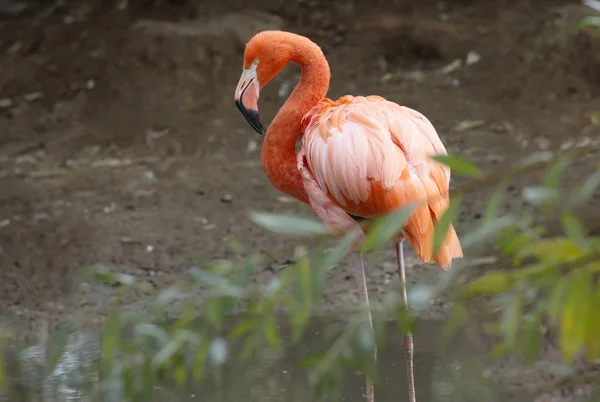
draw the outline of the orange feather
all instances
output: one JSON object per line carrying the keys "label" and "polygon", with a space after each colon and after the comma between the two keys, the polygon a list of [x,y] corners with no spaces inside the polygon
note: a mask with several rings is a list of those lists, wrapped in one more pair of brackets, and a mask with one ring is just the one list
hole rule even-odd
{"label": "orange feather", "polygon": [[[463,257],[462,249],[455,231],[451,225],[438,253],[433,255],[434,226],[448,207],[450,170],[430,157],[447,153],[433,126],[422,114],[377,96],[357,97],[347,95],[335,101],[323,99],[304,116],[301,158],[298,159],[299,168],[307,173],[302,177],[313,208],[328,205],[329,209],[338,208],[349,214],[367,218],[376,218],[403,207],[412,202],[421,203],[412,214],[404,230],[404,235],[424,262],[436,262],[445,268],[449,267],[453,258]],[[340,221],[338,212],[333,218],[325,214],[321,217],[327,225],[337,232],[343,231],[352,223],[348,220]]]}

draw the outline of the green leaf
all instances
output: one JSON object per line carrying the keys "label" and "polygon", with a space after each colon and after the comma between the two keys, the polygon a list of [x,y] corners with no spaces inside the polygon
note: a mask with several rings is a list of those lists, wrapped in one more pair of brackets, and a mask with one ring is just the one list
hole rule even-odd
{"label": "green leaf", "polygon": [[506,238],[504,244],[502,244],[502,252],[506,255],[512,255],[525,248],[532,242],[531,237],[524,233],[511,233],[511,236]]}
{"label": "green leaf", "polygon": [[136,279],[134,276],[125,274],[116,273],[112,271],[107,267],[99,264],[89,267],[88,274],[92,280],[101,283],[109,285],[113,285],[117,284],[125,287],[129,287],[136,283]]}
{"label": "green leaf", "polygon": [[119,345],[121,338],[121,328],[119,322],[119,315],[115,312],[111,312],[108,316],[105,329],[102,340],[102,355],[108,359],[111,359],[115,357],[117,352],[119,349]]}
{"label": "green leaf", "polygon": [[509,288],[512,282],[509,275],[505,272],[501,271],[496,271],[487,273],[476,279],[471,281],[468,287],[469,294],[473,296],[484,295],[493,295],[504,292]]}
{"label": "green leaf", "polygon": [[556,238],[550,238],[540,239],[536,242],[529,245],[518,252],[517,256],[522,259],[528,257],[535,257],[541,260],[546,261],[566,262],[574,260],[582,256],[583,252],[580,246],[572,240],[567,238],[558,237]]}
{"label": "green leaf", "polygon": [[500,207],[504,198],[506,190],[506,183],[502,181],[497,187],[493,194],[488,201],[486,209],[483,215],[483,221],[486,222],[491,221],[497,218],[499,213]]}
{"label": "green leaf", "polygon": [[3,353],[0,353],[0,388],[2,388],[5,386],[6,382],[5,364],[4,359]]}
{"label": "green leaf", "polygon": [[483,242],[507,228],[515,224],[516,218],[508,215],[489,220],[483,222],[481,226],[467,234],[461,239],[462,247],[466,249],[475,245]]}
{"label": "green leaf", "polygon": [[518,294],[509,299],[508,305],[504,308],[500,323],[502,332],[504,336],[507,347],[511,348],[515,346],[515,342],[519,331],[519,322],[523,305],[522,295]]}
{"label": "green leaf", "polygon": [[134,327],[134,334],[136,337],[147,336],[152,338],[156,340],[159,347],[163,347],[170,341],[169,334],[164,329],[157,326],[156,324],[139,324]]}
{"label": "green leaf", "polygon": [[554,156],[553,152],[547,151],[540,151],[532,154],[528,156],[521,160],[520,165],[525,166],[532,165],[541,162],[545,162],[551,160]]}
{"label": "green leaf", "polygon": [[[321,263],[324,268],[328,271],[334,266],[339,263],[342,259],[347,253],[351,245],[355,240],[359,234],[359,231],[350,231],[340,240],[338,242],[334,248],[327,252],[324,258]],[[319,269],[318,265],[316,269]]]}
{"label": "green leaf", "polygon": [[560,322],[560,317],[562,308],[564,304],[564,301],[569,284],[569,280],[564,279],[555,281],[554,286],[551,291],[549,296],[547,308],[548,316],[552,322],[556,325]]}
{"label": "green leaf", "polygon": [[579,272],[575,272],[573,276],[567,292],[565,303],[562,312],[560,331],[560,339],[564,362],[571,363],[575,355],[584,345],[587,335],[587,327],[592,306],[592,288],[590,279],[585,273]]}
{"label": "green leaf", "polygon": [[206,362],[208,356],[209,346],[207,342],[203,342],[196,351],[194,363],[193,367],[194,377],[196,380],[200,380],[203,376]]}
{"label": "green leaf", "polygon": [[175,286],[171,286],[161,291],[155,299],[154,303],[157,307],[162,308],[166,307],[168,304],[177,299],[181,296],[181,291]]}
{"label": "green leaf", "polygon": [[586,235],[586,231],[584,226],[582,222],[573,214],[569,212],[562,213],[561,220],[563,229],[568,238],[583,246],[587,243]]}
{"label": "green leaf", "polygon": [[569,202],[571,207],[579,206],[588,201],[592,196],[600,184],[600,170],[595,172],[591,175],[577,188],[571,193],[573,194]]}
{"label": "green leaf", "polygon": [[179,364],[172,369],[173,373],[173,377],[175,382],[176,387],[181,387],[184,385],[187,378],[187,371],[185,365],[181,364]]}
{"label": "green leaf", "polygon": [[[438,340],[442,346],[448,346],[450,341],[454,340],[454,335],[459,331],[465,322],[468,322],[468,314],[466,308],[461,304],[454,304],[449,313],[448,318],[444,324],[442,328],[440,336]],[[402,328],[399,329],[402,331]]]}
{"label": "green leaf", "polygon": [[523,329],[523,340],[522,349],[525,360],[529,363],[536,361],[540,354],[543,341],[543,335],[541,329],[541,314],[536,314],[525,322]]}
{"label": "green leaf", "polygon": [[580,21],[577,25],[578,30],[584,29],[590,27],[600,28],[600,16],[596,15],[592,16],[587,16]]}
{"label": "green leaf", "polygon": [[255,327],[255,322],[253,318],[248,315],[241,321],[240,321],[230,333],[230,335],[234,340],[242,336],[251,332]]}
{"label": "green leaf", "polygon": [[[239,298],[244,295],[244,289],[233,285],[231,283],[227,278],[209,271],[196,268],[192,268],[191,274],[196,281],[209,287],[210,292],[206,292],[214,297],[230,297]],[[204,295],[208,298],[207,294]]]}
{"label": "green leaf", "polygon": [[456,217],[458,213],[460,205],[462,201],[462,196],[458,196],[454,198],[451,198],[450,203],[448,207],[442,216],[436,224],[434,230],[433,251],[433,255],[436,255],[440,248],[448,233],[449,228],[452,222]]}
{"label": "green leaf", "polygon": [[308,258],[304,257],[297,262],[294,272],[295,276],[295,280],[297,292],[297,300],[301,302],[304,307],[310,306],[313,299],[312,278],[312,272]]}
{"label": "green leaf", "polygon": [[550,188],[556,190],[559,188],[563,174],[569,163],[568,159],[563,157],[549,167],[546,172],[543,179],[543,184],[546,188]]}
{"label": "green leaf", "polygon": [[482,177],[483,173],[480,168],[473,163],[467,159],[463,157],[454,155],[453,156],[447,155],[436,155],[431,158],[449,167],[452,172],[462,176],[466,176],[478,178]]}
{"label": "green leaf", "polygon": [[528,187],[525,187],[522,192],[523,199],[532,205],[537,206],[548,204],[556,201],[558,194],[558,190],[541,186],[532,186]]}
{"label": "green leaf", "polygon": [[373,222],[366,237],[361,245],[361,251],[366,253],[380,247],[397,235],[403,229],[411,214],[416,208],[416,204],[411,203],[383,217],[378,219]]}
{"label": "green leaf", "polygon": [[176,337],[172,339],[163,347],[156,353],[152,359],[152,363],[151,363],[154,368],[159,368],[166,364],[179,350],[181,346],[182,342],[180,338]]}
{"label": "green leaf", "polygon": [[600,306],[600,284],[596,284],[594,295],[593,307],[590,312],[589,323],[586,339],[586,357],[591,363],[600,357],[600,308],[597,307]]}
{"label": "green leaf", "polygon": [[268,343],[274,349],[278,350],[281,345],[281,342],[278,333],[276,317],[273,313],[265,318],[264,326],[263,330]]}
{"label": "green leaf", "polygon": [[306,218],[290,215],[275,214],[259,212],[251,212],[251,219],[257,224],[267,229],[277,233],[286,234],[306,236],[311,236],[327,234],[328,230],[325,225],[318,221]]}

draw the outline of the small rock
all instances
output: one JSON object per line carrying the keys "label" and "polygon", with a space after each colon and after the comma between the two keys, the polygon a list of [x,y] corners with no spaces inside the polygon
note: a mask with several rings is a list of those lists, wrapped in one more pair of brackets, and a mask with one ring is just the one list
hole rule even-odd
{"label": "small rock", "polygon": [[280,202],[285,203],[289,203],[294,201],[294,199],[286,196],[280,196],[276,199]]}
{"label": "small rock", "polygon": [[462,64],[462,60],[460,59],[455,59],[455,60],[439,70],[438,69],[438,74],[448,74],[457,70],[461,68]]}
{"label": "small rock", "polygon": [[247,153],[251,153],[256,151],[258,148],[258,144],[256,140],[252,139],[250,139],[247,146],[246,151]]}
{"label": "small rock", "polygon": [[551,143],[549,139],[544,137],[539,137],[535,138],[535,140],[536,143],[541,150],[546,150],[550,147]]}
{"label": "small rock", "polygon": [[10,224],[10,220],[8,219],[3,219],[5,220],[0,220],[0,228],[6,227]]}
{"label": "small rock", "polygon": [[496,132],[501,133],[506,132],[510,132],[514,131],[514,127],[508,122],[506,121],[501,122],[503,123],[498,123],[491,126],[491,129]]}
{"label": "small rock", "polygon": [[30,8],[27,3],[23,1],[11,0],[0,0],[0,15],[13,17],[21,14]]}
{"label": "small rock", "polygon": [[585,147],[592,144],[592,142],[591,138],[587,137],[582,137],[584,138],[580,138],[577,142],[577,147]]}
{"label": "small rock", "polygon": [[33,102],[39,100],[43,96],[42,92],[34,92],[24,95],[24,97],[23,97],[26,102]]}
{"label": "small rock", "polygon": [[124,159],[122,160],[114,158],[105,158],[107,159],[98,160],[93,162],[92,165],[94,167],[116,167],[127,166],[132,164],[132,161],[128,159]]}
{"label": "small rock", "polygon": [[460,122],[454,127],[454,131],[459,132],[464,132],[469,131],[476,128],[484,126],[486,124],[485,120],[465,120]]}
{"label": "small rock", "polygon": [[117,203],[113,202],[108,206],[105,206],[103,209],[104,213],[107,214],[111,213],[115,211],[116,211],[116,204]]}
{"label": "small rock", "polygon": [[574,145],[573,141],[568,140],[560,145],[560,150],[566,150],[571,149]]}
{"label": "small rock", "polygon": [[151,245],[147,245],[146,247],[146,251],[148,252],[152,252],[154,249],[155,248]]}
{"label": "small rock", "polygon": [[205,225],[208,224],[208,219],[204,217],[195,217],[192,219],[196,222],[197,222],[201,223]]}
{"label": "small rock", "polygon": [[86,88],[90,90],[94,89],[96,85],[95,81],[93,79],[89,79],[86,84]]}
{"label": "small rock", "polygon": [[467,55],[465,63],[467,64],[465,65],[472,65],[478,63],[481,59],[481,57],[478,53],[474,51],[470,51]]}
{"label": "small rock", "polygon": [[35,213],[32,218],[35,221],[42,221],[49,220],[50,218],[49,214],[48,214],[44,212],[38,212],[40,213]]}
{"label": "small rock", "polygon": [[501,162],[503,158],[499,155],[491,154],[492,155],[488,155],[485,157],[485,161],[491,163],[495,164]]}
{"label": "small rock", "polygon": [[389,73],[391,72],[386,73],[379,79],[380,83],[384,83],[392,81],[398,81],[404,79],[408,81],[421,82],[425,81],[426,75],[424,72],[419,70],[407,72],[401,73]]}
{"label": "small rock", "polygon": [[5,99],[0,99],[0,109],[7,108],[11,107],[13,105],[13,101],[12,100],[8,98],[3,98]]}
{"label": "small rock", "polygon": [[233,196],[230,194],[225,194],[221,197],[221,201],[225,203],[229,203],[233,200]]}
{"label": "small rock", "polygon": [[340,35],[337,35],[333,38],[332,43],[334,46],[338,46],[342,44],[345,41],[344,36]]}

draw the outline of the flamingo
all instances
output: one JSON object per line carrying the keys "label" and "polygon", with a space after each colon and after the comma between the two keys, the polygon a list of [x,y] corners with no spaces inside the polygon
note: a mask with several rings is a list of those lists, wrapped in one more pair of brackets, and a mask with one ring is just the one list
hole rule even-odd
{"label": "flamingo", "polygon": [[[330,68],[321,48],[307,37],[284,31],[271,30],[259,32],[248,41],[245,48],[242,73],[234,95],[236,105],[251,127],[260,134],[265,134],[258,112],[259,91],[290,62],[298,63],[302,70],[299,82],[266,131],[261,156],[262,166],[272,185],[281,192],[311,206],[318,217],[332,233],[339,237],[358,228],[359,237],[350,248],[357,273],[361,302],[369,305],[364,265],[359,246],[368,230],[364,223],[403,207],[412,202],[420,202],[395,240],[396,252],[404,306],[408,308],[403,250],[403,243],[406,238],[424,263],[437,263],[444,269],[450,269],[452,259],[464,256],[455,229],[451,224],[438,250],[434,255],[433,244],[434,226],[449,205],[450,168],[430,158],[434,155],[446,155],[446,150],[431,122],[421,113],[378,96],[343,96],[335,101],[325,97],[330,84]],[[412,334],[407,330],[402,342],[406,363],[409,400],[415,402]],[[374,402],[373,384],[367,375],[367,401]],[[296,141],[301,134],[301,150],[296,154]],[[373,330],[372,320],[369,308],[369,322]]]}

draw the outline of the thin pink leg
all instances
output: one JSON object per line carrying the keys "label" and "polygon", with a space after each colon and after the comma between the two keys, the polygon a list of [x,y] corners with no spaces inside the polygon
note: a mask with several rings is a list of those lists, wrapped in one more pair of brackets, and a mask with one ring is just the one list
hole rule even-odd
{"label": "thin pink leg", "polygon": [[[412,335],[409,331],[403,338],[402,346],[403,346],[407,370],[407,380],[409,396],[409,402],[416,402],[413,366],[413,342]],[[397,242],[396,247],[398,263],[398,270],[400,277],[402,289],[402,300],[406,309],[408,309],[408,303],[406,285],[406,278],[403,253],[403,240]]]}
{"label": "thin pink leg", "polygon": [[[361,302],[366,304],[368,308],[368,315],[371,329],[374,333],[374,331],[368,296],[368,292],[367,287],[366,278],[362,256],[360,253],[355,251],[351,254],[353,254],[354,264],[356,269],[355,274],[357,281]],[[371,380],[367,375],[366,384],[366,396],[368,402],[374,402],[374,388]],[[374,351],[374,357],[376,361],[377,355],[377,350],[375,346]]]}

